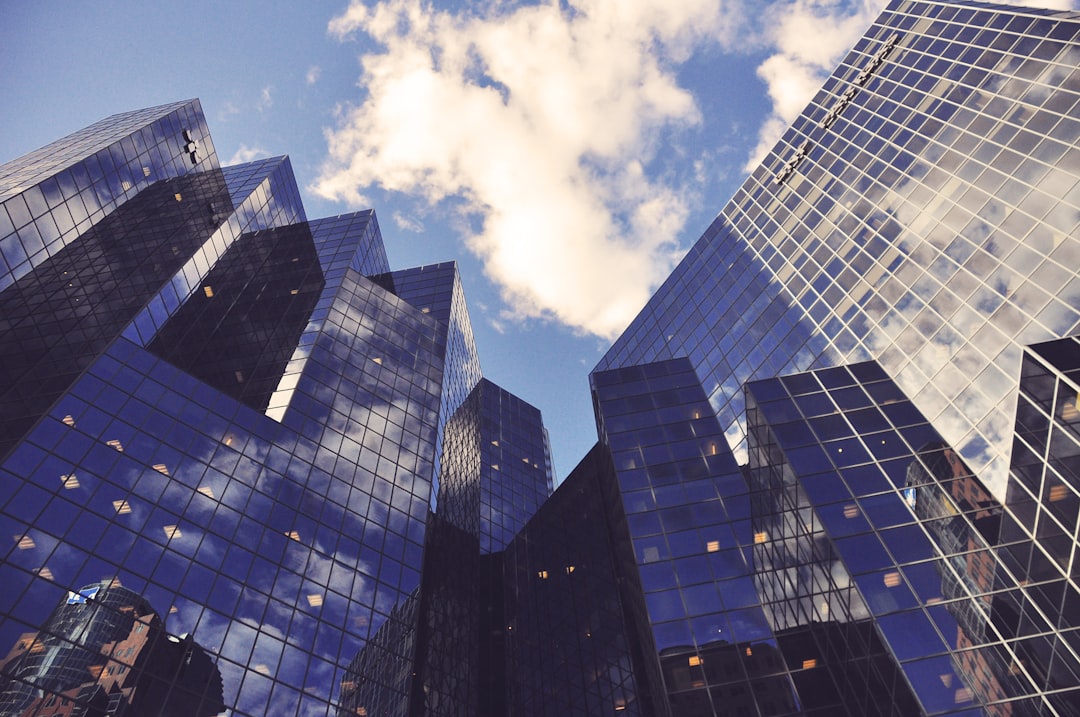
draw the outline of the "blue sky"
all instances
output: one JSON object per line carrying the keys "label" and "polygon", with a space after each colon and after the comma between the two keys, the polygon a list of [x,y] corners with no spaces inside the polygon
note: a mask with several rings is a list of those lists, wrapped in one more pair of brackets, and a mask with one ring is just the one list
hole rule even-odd
{"label": "blue sky", "polygon": [[394,268],[458,259],[485,376],[540,408],[551,435],[558,476],[564,478],[596,439],[586,374],[740,184],[749,164],[767,150],[885,3],[880,0],[569,0],[553,3],[482,2],[422,4],[413,0],[151,3],[123,0],[80,3],[14,1],[6,6],[0,38],[0,162],[7,161],[112,113],[199,96],[222,163],[289,153],[310,218],[374,207]]}

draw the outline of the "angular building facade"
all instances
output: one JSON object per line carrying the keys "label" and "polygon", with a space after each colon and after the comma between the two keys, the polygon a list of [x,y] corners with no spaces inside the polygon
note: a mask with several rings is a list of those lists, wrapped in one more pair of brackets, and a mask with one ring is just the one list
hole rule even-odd
{"label": "angular building facade", "polygon": [[[4,715],[116,714],[405,714],[412,696],[428,691],[415,677],[421,663],[437,674],[439,640],[451,613],[420,589],[426,561],[432,563],[456,498],[436,517],[440,475],[474,495],[471,562],[479,562],[482,494],[486,542],[504,541],[551,490],[551,463],[539,412],[482,378],[456,265],[449,263],[396,272],[389,267],[373,212],[307,221],[287,157],[221,168],[197,100],[114,116],[0,168],[3,274],[0,285],[1,523],[11,542],[3,548],[0,641],[4,646],[0,711]],[[530,458],[524,491],[479,486],[479,461],[494,462],[487,449],[457,438],[465,424]]]}
{"label": "angular building facade", "polygon": [[286,157],[221,168],[197,100],[115,116],[0,168],[0,533],[12,536],[0,559],[0,714],[477,715],[771,716],[776,715],[1080,715],[1080,119],[1080,14],[940,0],[894,0],[589,376],[599,441],[556,490],[540,412],[482,377],[455,264],[391,270],[371,211],[308,221]]}
{"label": "angular building facade", "polygon": [[[646,611],[627,605],[642,648],[657,656],[667,707],[672,715],[783,714],[1080,714],[1080,651],[1075,574],[1077,476],[1070,467],[1077,437],[1070,372],[1080,359],[1074,335],[1080,332],[1080,121],[1080,14],[968,3],[893,1],[591,374],[601,443],[608,448],[626,520]],[[709,418],[719,426],[661,427],[653,421],[698,421],[703,412],[671,395],[669,373],[690,374],[674,391],[707,398]],[[730,545],[742,564],[719,561]],[[770,648],[777,662],[750,664]],[[731,452],[726,469],[712,456]]]}

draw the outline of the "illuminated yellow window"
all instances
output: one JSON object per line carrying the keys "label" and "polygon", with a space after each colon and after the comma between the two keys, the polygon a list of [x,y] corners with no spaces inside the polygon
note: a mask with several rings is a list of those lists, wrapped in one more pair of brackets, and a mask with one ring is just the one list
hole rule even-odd
{"label": "illuminated yellow window", "polygon": [[1065,485],[1061,484],[1052,485],[1049,491],[1049,501],[1056,502],[1065,499],[1068,493]]}
{"label": "illuminated yellow window", "polygon": [[289,291],[291,295],[297,295],[299,291],[298,289],[293,289]]}
{"label": "illuminated yellow window", "polygon": [[321,594],[310,594],[306,596],[308,602],[311,607],[318,607],[322,605],[325,597]]}
{"label": "illuminated yellow window", "polygon": [[164,463],[159,463],[152,466],[154,470],[164,475],[168,476],[169,472],[167,467]]}
{"label": "illuminated yellow window", "polygon": [[895,587],[901,585],[901,577],[899,572],[894,571],[885,574],[884,581],[885,586],[890,587]]}
{"label": "illuminated yellow window", "polygon": [[856,518],[859,514],[859,509],[857,505],[853,503],[844,505],[843,513],[845,518],[850,519]]}
{"label": "illuminated yellow window", "polygon": [[112,504],[117,513],[118,514],[122,515],[131,513],[131,508],[127,500],[117,500],[112,502]]}
{"label": "illuminated yellow window", "polygon": [[763,531],[754,533],[754,543],[759,544],[766,542],[768,538],[767,533]]}
{"label": "illuminated yellow window", "polygon": [[60,478],[62,484],[65,489],[74,489],[79,487],[79,482],[75,474],[69,474],[67,475],[61,475]]}
{"label": "illuminated yellow window", "polygon": [[1078,394],[1076,398],[1072,400],[1065,400],[1062,404],[1062,418],[1067,421],[1073,422],[1080,417],[1080,394]]}
{"label": "illuminated yellow window", "polygon": [[753,655],[752,648],[748,646],[748,647],[745,648],[745,655],[749,657]]}
{"label": "illuminated yellow window", "polygon": [[688,662],[689,666],[698,666],[702,664],[702,661],[700,657],[695,655],[689,657]]}
{"label": "illuminated yellow window", "polygon": [[174,196],[175,200],[178,202],[182,201],[182,197],[181,193],[175,193]]}
{"label": "illuminated yellow window", "polygon": [[381,357],[376,357],[372,359],[372,361],[379,365],[382,365],[382,361]]}
{"label": "illuminated yellow window", "polygon": [[297,530],[293,530],[285,533],[287,537],[295,541],[301,541],[300,535]]}
{"label": "illuminated yellow window", "polygon": [[213,298],[214,294],[213,288],[209,285],[203,286],[204,295],[208,298]]}
{"label": "illuminated yellow window", "polygon": [[544,570],[540,570],[542,571],[538,571],[538,578],[547,580],[549,576],[548,571]]}
{"label": "illuminated yellow window", "polygon": [[75,427],[75,421],[72,415],[68,414],[69,415],[65,415],[61,422],[70,427]]}
{"label": "illuminated yellow window", "polygon": [[178,526],[174,525],[167,525],[162,528],[167,539],[178,538],[182,537],[182,534]]}
{"label": "illuminated yellow window", "polygon": [[707,542],[706,546],[707,552],[715,552],[719,551],[720,547],[718,540],[712,540]]}
{"label": "illuminated yellow window", "polygon": [[574,572],[575,568],[576,567],[572,565],[566,567],[566,572],[568,575]]}
{"label": "illuminated yellow window", "polygon": [[122,443],[118,440],[113,439],[106,442],[106,446],[107,445],[113,448],[119,452],[123,452],[123,447]]}
{"label": "illuminated yellow window", "polygon": [[813,658],[802,661],[802,665],[803,669],[814,669],[817,665],[817,660]]}
{"label": "illuminated yellow window", "polygon": [[24,535],[22,536],[16,536],[16,540],[18,541],[17,545],[19,549],[24,550],[35,548],[36,544],[30,535]]}
{"label": "illuminated yellow window", "polygon": [[270,671],[267,665],[263,664],[259,664],[254,666],[254,670],[259,673],[266,676],[270,676]]}
{"label": "illuminated yellow window", "polygon": [[208,486],[203,486],[198,488],[198,492],[211,499],[215,498],[212,488]]}

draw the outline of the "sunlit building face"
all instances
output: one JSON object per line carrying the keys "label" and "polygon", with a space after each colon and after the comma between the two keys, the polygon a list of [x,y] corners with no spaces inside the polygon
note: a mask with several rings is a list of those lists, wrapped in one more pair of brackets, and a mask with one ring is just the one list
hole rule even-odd
{"label": "sunlit building face", "polygon": [[1000,499],[1004,495],[1021,352],[1025,344],[1080,333],[1080,282],[1075,271],[1080,254],[1079,123],[1076,119],[1078,56],[1076,17],[1069,13],[1000,11],[939,2],[893,2],[868,31],[646,307],[600,363],[602,368],[689,355],[738,456],[745,450],[742,384],[748,380],[875,358]]}

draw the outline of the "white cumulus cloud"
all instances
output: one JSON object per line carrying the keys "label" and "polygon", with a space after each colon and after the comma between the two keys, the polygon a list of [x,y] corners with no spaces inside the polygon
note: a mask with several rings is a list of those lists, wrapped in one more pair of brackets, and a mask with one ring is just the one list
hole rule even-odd
{"label": "white cumulus cloud", "polygon": [[328,26],[331,34],[342,39],[362,31],[382,47],[362,57],[362,100],[341,110],[336,127],[328,132],[330,155],[312,189],[323,196],[362,206],[364,189],[374,186],[424,197],[430,203],[454,196],[473,229],[464,237],[467,247],[481,259],[514,318],[552,318],[577,330],[611,338],[625,327],[681,255],[676,239],[688,215],[679,179],[667,179],[650,170],[663,134],[702,121],[693,96],[677,82],[674,69],[704,42],[727,42],[740,19],[739,4],[710,0],[584,0],[528,6],[493,5],[470,15],[439,11],[416,0],[384,0],[370,7],[355,1]]}
{"label": "white cumulus cloud", "polygon": [[809,102],[840,61],[885,7],[888,0],[863,0],[856,2],[837,0],[794,0],[770,4],[768,9],[767,38],[774,51],[757,69],[758,76],[765,82],[772,105],[772,113],[759,130],[758,144],[751,153],[744,169],[750,172],[756,167]]}

